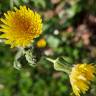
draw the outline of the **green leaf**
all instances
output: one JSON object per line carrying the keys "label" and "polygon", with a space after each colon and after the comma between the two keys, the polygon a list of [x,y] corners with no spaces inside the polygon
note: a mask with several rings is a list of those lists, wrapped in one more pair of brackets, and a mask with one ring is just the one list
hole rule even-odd
{"label": "green leaf", "polygon": [[34,55],[33,57],[32,50],[28,49],[30,50],[25,51],[25,57],[28,62],[30,66],[34,66],[36,62],[36,57]]}
{"label": "green leaf", "polygon": [[14,66],[13,64],[14,68],[17,68],[15,69],[20,70],[22,67],[19,61],[18,60],[14,60]]}
{"label": "green leaf", "polygon": [[45,0],[31,0],[33,1],[35,6],[37,7],[40,6],[41,8],[45,8],[46,7],[46,3]]}
{"label": "green leaf", "polygon": [[53,36],[48,36],[48,37],[47,41],[49,46],[54,49],[55,48],[57,48],[59,46],[60,42],[61,41],[57,38]]}
{"label": "green leaf", "polygon": [[13,64],[14,68],[18,69],[19,70],[20,70],[22,66],[21,65],[19,61],[20,57],[24,54],[24,50],[21,48],[20,48],[15,56],[14,63]]}

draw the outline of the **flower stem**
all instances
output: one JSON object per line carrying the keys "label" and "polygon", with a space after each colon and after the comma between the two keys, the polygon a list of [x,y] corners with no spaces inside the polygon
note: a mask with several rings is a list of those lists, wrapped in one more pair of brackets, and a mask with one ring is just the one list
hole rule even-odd
{"label": "flower stem", "polygon": [[53,63],[55,62],[55,60],[50,58],[47,58],[45,59]]}

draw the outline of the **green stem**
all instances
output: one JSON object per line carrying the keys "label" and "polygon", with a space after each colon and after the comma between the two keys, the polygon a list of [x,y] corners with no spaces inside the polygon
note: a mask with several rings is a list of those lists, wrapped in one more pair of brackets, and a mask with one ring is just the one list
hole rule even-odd
{"label": "green stem", "polygon": [[64,58],[62,63],[61,61],[58,57],[56,60],[54,60],[50,58],[46,58],[46,59],[54,64],[54,69],[58,71],[62,71],[68,74],[70,74],[70,68],[69,64],[64,64],[68,62],[67,61],[65,62]]}
{"label": "green stem", "polygon": [[14,1],[12,0],[10,0],[10,9],[13,9],[14,3]]}
{"label": "green stem", "polygon": [[46,58],[46,60],[51,61],[49,62],[55,63],[55,60],[50,58]]}

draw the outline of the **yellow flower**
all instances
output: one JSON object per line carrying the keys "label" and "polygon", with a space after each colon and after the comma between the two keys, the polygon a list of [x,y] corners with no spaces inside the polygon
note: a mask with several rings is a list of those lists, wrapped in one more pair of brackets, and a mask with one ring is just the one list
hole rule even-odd
{"label": "yellow flower", "polygon": [[42,48],[46,46],[46,40],[44,39],[40,39],[37,43],[37,47]]}
{"label": "yellow flower", "polygon": [[84,93],[82,94],[86,93],[86,92],[89,88],[89,86],[91,82],[89,81],[92,81],[95,76],[95,74],[94,76],[96,69],[95,71],[95,66],[94,66],[90,64],[89,65],[87,64],[79,64],[75,65],[72,69],[72,71],[70,75],[70,80],[73,90],[73,91],[76,96],[80,96],[80,93]]}
{"label": "yellow flower", "polygon": [[0,26],[1,26],[0,31],[4,33],[4,35],[3,33],[0,37],[2,38],[5,38],[6,39],[5,43],[8,44],[10,44],[12,48],[13,47],[26,47],[30,45],[34,38],[38,37],[42,32],[42,20],[40,16],[37,12],[34,12],[30,9],[28,8],[27,10],[26,6],[20,6],[20,9],[15,8],[14,7],[15,11],[9,11],[6,13],[4,13],[5,18],[4,19],[2,18],[0,19],[2,22],[2,24]]}

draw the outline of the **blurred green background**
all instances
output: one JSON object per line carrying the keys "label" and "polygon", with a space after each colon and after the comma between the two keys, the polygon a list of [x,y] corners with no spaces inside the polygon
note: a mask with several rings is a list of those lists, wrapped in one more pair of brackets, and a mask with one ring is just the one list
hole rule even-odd
{"label": "blurred green background", "polygon": [[[74,96],[70,83],[68,75],[62,72],[58,72],[53,69],[53,65],[44,58],[46,57],[50,57],[55,58],[59,56],[64,56],[65,59],[72,64],[82,63],[86,62],[87,63],[95,63],[96,57],[96,0],[0,0],[0,17],[3,17],[3,13],[7,11],[8,10],[12,10],[14,6],[18,7],[21,5],[25,5],[38,12],[42,15],[43,23],[43,34],[38,38],[45,38],[48,45],[44,48],[40,48],[36,47],[36,44],[33,45],[37,48],[34,51],[36,56],[38,57],[38,63],[36,63],[37,67],[32,67],[26,63],[25,64],[20,70],[15,69],[13,65],[14,58],[17,51],[17,49],[15,48],[11,49],[9,45],[5,45],[0,39],[0,96]],[[96,96],[96,79],[95,82],[94,82],[85,96]]]}

